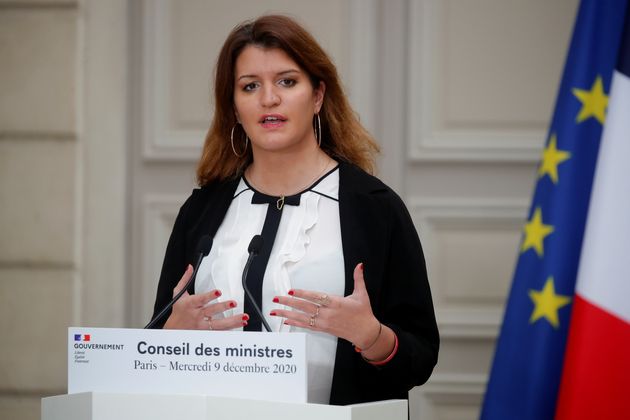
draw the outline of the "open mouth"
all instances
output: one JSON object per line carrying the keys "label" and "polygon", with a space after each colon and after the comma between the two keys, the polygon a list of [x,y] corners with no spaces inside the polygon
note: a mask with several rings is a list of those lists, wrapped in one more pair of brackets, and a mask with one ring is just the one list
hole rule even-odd
{"label": "open mouth", "polygon": [[283,122],[287,121],[285,120],[287,119],[280,116],[264,116],[260,121],[260,123],[265,124],[270,124]]}

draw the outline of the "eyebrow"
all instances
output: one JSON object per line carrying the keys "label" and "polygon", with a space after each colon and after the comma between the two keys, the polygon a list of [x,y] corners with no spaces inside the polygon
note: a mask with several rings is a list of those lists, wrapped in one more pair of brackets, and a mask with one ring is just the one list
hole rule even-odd
{"label": "eyebrow", "polygon": [[[300,71],[296,69],[288,69],[290,70],[285,70],[278,73],[277,72],[277,76],[283,76],[294,73],[300,73]],[[240,80],[246,78],[254,78],[258,77],[257,75],[253,74],[244,74],[246,75],[242,75],[236,80]]]}

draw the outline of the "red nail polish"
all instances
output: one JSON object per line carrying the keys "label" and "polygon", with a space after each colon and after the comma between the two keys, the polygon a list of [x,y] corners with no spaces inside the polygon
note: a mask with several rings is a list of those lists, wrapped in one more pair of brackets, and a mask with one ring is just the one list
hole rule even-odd
{"label": "red nail polish", "polygon": [[221,296],[221,292],[218,290],[216,290],[214,294],[215,294],[216,298],[217,297]]}
{"label": "red nail polish", "polygon": [[248,322],[247,321],[243,321],[242,324],[242,326],[247,326],[248,324]]}
{"label": "red nail polish", "polygon": [[242,317],[243,322],[244,321],[248,321],[249,320],[249,316],[246,314],[245,313]]}
{"label": "red nail polish", "polygon": [[360,263],[360,268],[363,272],[364,268],[364,264],[362,263]]}
{"label": "red nail polish", "polygon": [[236,307],[236,303],[234,302],[230,302],[229,305],[230,308],[232,308]]}
{"label": "red nail polish", "polygon": [[292,296],[294,295],[294,291],[293,290],[289,290],[288,293],[291,297]]}
{"label": "red nail polish", "polygon": [[270,314],[272,316],[276,316],[277,314],[275,311],[271,311]]}
{"label": "red nail polish", "polygon": [[279,299],[278,297],[274,297],[272,301],[275,303],[279,303]]}

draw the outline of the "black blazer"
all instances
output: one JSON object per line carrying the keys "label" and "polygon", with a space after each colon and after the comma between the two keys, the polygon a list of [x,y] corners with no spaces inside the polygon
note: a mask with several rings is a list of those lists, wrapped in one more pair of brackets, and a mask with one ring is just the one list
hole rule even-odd
{"label": "black blazer", "polygon": [[[388,364],[378,368],[364,361],[348,341],[339,338],[337,348],[330,400],[330,404],[341,405],[388,399],[406,399],[411,388],[427,381],[437,361],[439,338],[422,248],[410,216],[400,197],[378,179],[347,163],[340,163],[339,204],[341,231],[345,271],[345,296],[352,293],[354,268],[360,262],[364,262],[364,276],[373,312],[378,319],[395,331],[399,341],[398,352]],[[215,235],[228,209],[239,181],[235,180],[215,182],[195,190],[180,209],[168,244],[159,282],[154,310],[154,316],[171,300],[173,289],[181,277],[187,264],[192,263],[197,242],[203,234]],[[156,327],[162,327],[167,316]]]}

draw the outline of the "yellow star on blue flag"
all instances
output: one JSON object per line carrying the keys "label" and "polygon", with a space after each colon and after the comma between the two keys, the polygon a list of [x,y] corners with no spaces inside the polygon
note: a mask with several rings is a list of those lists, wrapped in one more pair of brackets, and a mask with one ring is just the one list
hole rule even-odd
{"label": "yellow star on blue flag", "polygon": [[604,92],[603,84],[601,76],[598,75],[595,80],[590,90],[586,90],[575,88],[573,89],[573,93],[582,104],[581,109],[575,120],[579,123],[582,122],[591,117],[595,118],[602,124],[604,124],[608,102],[608,97]]}
{"label": "yellow star on blue flag", "polygon": [[544,150],[542,160],[539,167],[538,172],[539,177],[541,178],[547,174],[554,184],[558,184],[558,165],[567,160],[571,157],[571,153],[567,151],[557,149],[557,138],[555,134],[551,136],[551,137],[547,146]]}
{"label": "yellow star on blue flag", "polygon": [[554,226],[544,224],[542,218],[542,210],[538,207],[534,212],[530,220],[526,224],[524,228],[524,237],[520,252],[524,252],[529,249],[533,248],[540,257],[542,257],[544,253],[544,247],[543,243],[544,239],[554,231]]}
{"label": "yellow star on blue flag", "polygon": [[549,277],[546,282],[542,290],[538,291],[533,289],[529,289],[529,296],[535,305],[530,318],[530,323],[533,323],[542,318],[545,318],[554,328],[558,328],[559,324],[558,310],[562,307],[569,304],[572,299],[568,296],[556,294],[555,290],[553,277]]}

